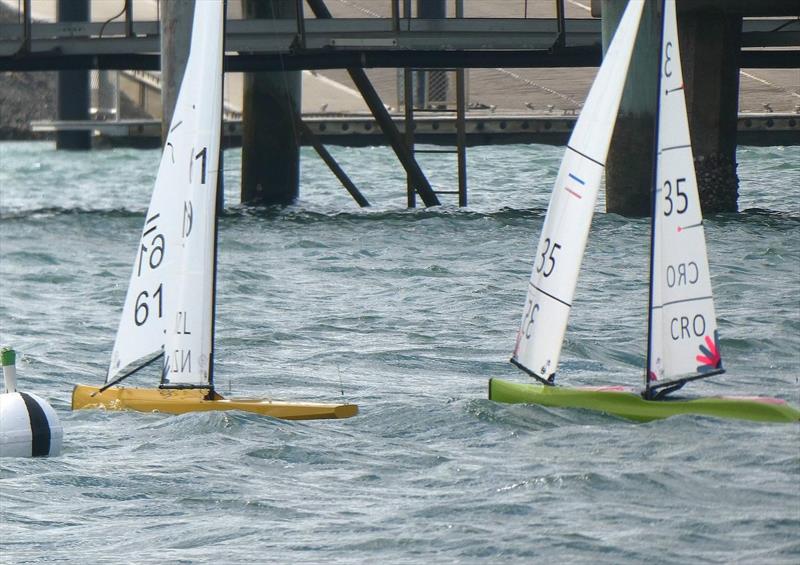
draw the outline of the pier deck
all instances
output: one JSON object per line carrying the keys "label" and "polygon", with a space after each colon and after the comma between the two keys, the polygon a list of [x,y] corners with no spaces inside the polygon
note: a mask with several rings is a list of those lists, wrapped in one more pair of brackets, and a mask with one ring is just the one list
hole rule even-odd
{"label": "pier deck", "polygon": [[[598,66],[601,58],[600,19],[566,19],[565,46],[553,50],[558,34],[558,24],[555,18],[480,18],[435,20],[417,19],[310,19],[305,22],[304,48],[299,48],[297,26],[293,20],[231,20],[227,25],[225,69],[230,72],[344,68],[348,67],[381,68],[423,67],[427,68],[560,67]],[[160,39],[158,21],[136,21],[131,26],[132,34],[127,35],[125,23],[73,22],[31,24],[30,38],[25,38],[23,25],[0,23],[0,71],[31,71],[79,69],[119,69],[158,70]],[[800,41],[800,21],[795,19],[743,21],[741,67],[766,68],[793,68],[797,67]]]}

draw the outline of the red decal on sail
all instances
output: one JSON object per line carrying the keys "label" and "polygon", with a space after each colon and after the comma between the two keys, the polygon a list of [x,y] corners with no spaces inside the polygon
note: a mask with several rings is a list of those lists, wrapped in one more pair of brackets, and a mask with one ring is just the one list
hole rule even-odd
{"label": "red decal on sail", "polygon": [[719,339],[718,334],[715,330],[714,340],[709,336],[705,336],[705,345],[700,345],[700,354],[696,356],[696,361],[700,364],[697,368],[698,372],[702,373],[721,368],[721,356],[719,348]]}

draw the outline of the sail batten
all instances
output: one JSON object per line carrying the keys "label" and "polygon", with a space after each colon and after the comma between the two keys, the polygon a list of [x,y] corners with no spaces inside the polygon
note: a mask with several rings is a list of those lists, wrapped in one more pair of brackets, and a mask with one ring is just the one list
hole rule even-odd
{"label": "sail batten", "polygon": [[627,6],[569,140],[555,183],[537,248],[522,317],[511,362],[544,382],[552,382],[558,363],[581,264],[599,189],[605,167],[605,162],[644,5],[644,0],[632,0]]}
{"label": "sail batten", "polygon": [[665,0],[664,5],[659,80],[656,159],[653,192],[650,298],[647,367],[645,378],[645,396],[650,397],[654,391],[678,389],[683,383],[723,372],[701,208],[696,179],[686,108],[674,0]]}

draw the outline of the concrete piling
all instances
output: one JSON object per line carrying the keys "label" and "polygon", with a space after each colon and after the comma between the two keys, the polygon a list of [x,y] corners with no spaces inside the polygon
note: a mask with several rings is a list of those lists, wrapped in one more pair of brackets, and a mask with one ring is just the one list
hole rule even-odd
{"label": "concrete piling", "polygon": [[[299,145],[299,134],[296,122],[301,112],[301,73],[297,71],[283,72],[261,72],[245,74],[243,100],[242,161],[241,199],[243,203],[259,205],[290,204],[299,196]],[[243,13],[246,18],[271,19],[297,19],[297,3],[293,0],[243,0]]]}
{"label": "concrete piling", "polygon": [[[90,95],[89,70],[63,70],[58,72],[56,113],[58,120],[89,120]],[[90,9],[89,0],[58,0],[57,9],[57,21],[62,22],[84,22],[89,21]],[[56,131],[56,149],[86,150],[91,148],[91,131],[73,131]]]}
{"label": "concrete piling", "polygon": [[162,120],[162,146],[166,139],[189,53],[195,0],[171,0],[167,2],[161,2],[160,17],[161,80]]}
{"label": "concrete piling", "polygon": [[[629,216],[648,216],[650,211],[653,158],[653,142],[656,106],[657,76],[661,18],[658,12],[659,2],[647,2],[644,9],[615,128],[606,163],[606,208],[608,212]],[[628,0],[602,0],[602,31],[604,51],[607,50]]]}
{"label": "concrete piling", "polygon": [[[694,154],[699,193],[704,213],[737,211],[738,179],[736,173],[736,143],[739,77],[739,61],[742,14],[717,5],[678,2],[678,23],[687,110]],[[606,165],[606,211],[628,216],[649,216],[653,151],[652,153],[661,15],[658,2],[648,2],[645,8]],[[627,2],[623,0],[602,0],[602,25],[604,50],[608,46]]]}
{"label": "concrete piling", "polygon": [[701,11],[679,12],[679,32],[686,98],[700,199],[704,213],[737,212],[738,180],[736,173],[736,160],[740,41],[742,18],[741,14],[708,9]]}

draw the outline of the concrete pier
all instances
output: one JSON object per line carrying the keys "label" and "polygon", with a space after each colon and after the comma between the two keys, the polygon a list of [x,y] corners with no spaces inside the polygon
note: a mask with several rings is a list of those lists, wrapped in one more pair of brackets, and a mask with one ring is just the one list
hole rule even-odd
{"label": "concrete pier", "polygon": [[[453,0],[350,1],[326,0],[331,12],[327,18],[311,17],[316,0],[249,0],[252,9],[288,8],[279,18],[241,21],[241,0],[230,0],[234,18],[228,22],[227,48],[226,137],[235,143],[247,137],[246,146],[264,148],[243,160],[244,200],[253,202],[290,201],[296,196],[297,152],[294,123],[286,118],[302,104],[306,123],[322,143],[379,144],[393,141],[380,135],[382,120],[392,114],[402,132],[397,68],[446,69],[469,66],[469,104],[466,123],[467,144],[499,143],[564,142],[581,107],[600,59],[600,29],[604,26],[607,43],[624,6],[624,0],[565,1],[563,22],[554,0],[465,0],[466,19],[452,18]],[[686,94],[701,193],[706,211],[735,209],[736,181],[733,150],[736,138],[743,144],[800,144],[800,105],[796,88],[798,44],[797,0],[678,0]],[[63,84],[60,116],[53,115],[50,104],[32,103],[24,93],[24,76],[9,75],[0,90],[23,90],[18,99],[23,111],[5,100],[0,127],[27,135],[48,131],[85,139],[98,130],[105,139],[156,145],[162,126],[158,75],[148,71],[159,70],[160,30],[157,0],[133,0],[135,20],[131,27],[114,18],[122,7],[106,0],[91,0],[91,22],[53,26],[59,2],[71,9],[87,0],[33,0],[33,22],[21,27],[21,0],[0,0],[0,6],[11,12],[10,20],[0,19],[0,68],[6,71],[125,69],[121,78],[121,103],[114,121],[68,119],[68,104],[82,101],[80,88]],[[608,210],[637,216],[649,213],[650,167],[649,141],[642,139],[640,124],[652,120],[652,96],[646,92],[655,85],[653,60],[636,57],[609,165]],[[436,115],[428,109],[414,123],[416,142],[452,144],[456,134],[452,116]],[[244,102],[239,72],[281,71],[303,69],[301,91],[306,100],[299,101],[298,80],[285,77]],[[363,84],[369,72],[370,99],[381,107],[373,120],[349,73],[353,71]],[[166,25],[170,13],[193,0],[160,2]],[[264,190],[288,177],[273,200],[260,198]],[[248,137],[243,133],[239,113],[249,102]],[[294,20],[296,5],[305,5],[307,19],[302,25]],[[564,30],[564,45],[553,50],[555,29]],[[175,90],[182,74],[165,69],[164,81],[176,76]],[[656,40],[658,25],[652,23],[644,34]],[[8,117],[34,124],[32,128],[18,127]],[[606,11],[604,23],[589,16]],[[191,18],[176,16],[177,22],[189,25]],[[164,55],[165,68],[176,57]],[[737,101],[741,110],[735,135]],[[410,159],[400,159],[408,170],[413,164]],[[448,18],[439,18],[444,4]],[[281,102],[285,107],[266,113]]]}
{"label": "concrete pier", "polygon": [[[678,20],[686,101],[700,198],[704,213],[737,211],[738,179],[736,173],[736,159],[739,77],[739,56],[741,49],[742,13],[702,3],[694,4],[678,2]],[[608,211],[629,216],[649,216],[653,152],[652,145],[656,99],[658,39],[661,20],[657,1],[646,5],[607,162],[606,173],[606,206]],[[603,0],[603,44],[607,47],[627,2],[623,0]]]}
{"label": "concrete pier", "polygon": [[195,0],[171,0],[161,3],[160,22],[160,41],[161,57],[162,145],[165,140],[169,128],[189,53]]}
{"label": "concrete pier", "polygon": [[[433,106],[447,100],[447,96],[449,85],[446,71],[433,69],[429,70],[420,70],[416,71],[417,76],[416,81],[417,92],[415,94],[415,103],[422,108]],[[417,17],[425,19],[446,19],[446,0],[417,0]]]}
{"label": "concrete pier", "polygon": [[[656,107],[657,75],[661,17],[658,12],[659,2],[648,2],[645,6],[632,58],[616,124],[606,163],[606,211],[627,216],[646,216],[650,214],[653,158],[653,139]],[[602,7],[603,49],[607,49],[627,4],[627,0],[603,0]]]}
{"label": "concrete pier", "polygon": [[[56,101],[56,114],[58,120],[85,120],[89,118],[90,95],[89,70],[63,70],[58,72]],[[90,12],[89,0],[59,0],[57,6],[57,21],[62,22],[89,22]],[[86,150],[91,148],[91,142],[90,131],[57,131],[56,136],[56,145],[58,149]]]}
{"label": "concrete pier", "polygon": [[[242,159],[241,202],[254,205],[291,204],[299,196],[299,133],[296,121],[301,114],[301,73],[297,71],[245,73],[243,99]],[[243,0],[243,14],[245,18],[297,20],[296,0]]]}
{"label": "concrete pier", "polygon": [[703,213],[737,211],[738,179],[736,172],[736,161],[740,39],[742,15],[708,9],[701,11],[681,12],[679,30],[686,99],[698,185]]}

